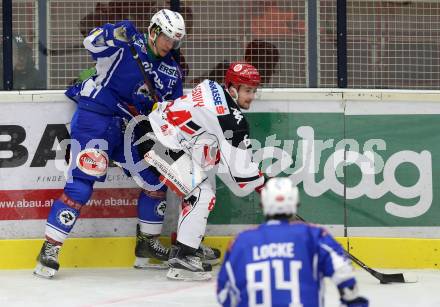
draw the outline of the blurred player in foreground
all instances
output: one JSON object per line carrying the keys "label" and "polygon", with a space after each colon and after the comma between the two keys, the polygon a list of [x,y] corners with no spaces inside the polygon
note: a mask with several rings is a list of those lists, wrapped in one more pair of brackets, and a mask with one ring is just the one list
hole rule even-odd
{"label": "blurred player in foreground", "polygon": [[341,305],[349,307],[368,307],[368,299],[358,295],[357,285],[351,264],[344,254],[342,247],[323,228],[301,222],[292,222],[288,221],[296,214],[299,199],[298,188],[294,186],[289,178],[271,178],[261,190],[261,203],[266,222],[256,228],[242,232],[236,238],[225,255],[225,259],[218,276],[217,294],[218,300],[222,306],[294,306],[311,307],[324,306],[323,277],[330,277],[339,290]]}

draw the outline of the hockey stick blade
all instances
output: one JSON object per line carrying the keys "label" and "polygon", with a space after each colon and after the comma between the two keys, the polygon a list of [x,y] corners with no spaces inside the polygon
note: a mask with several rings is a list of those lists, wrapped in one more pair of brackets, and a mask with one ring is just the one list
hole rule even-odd
{"label": "hockey stick blade", "polygon": [[[407,274],[399,273],[389,274],[381,273],[371,268],[360,260],[354,256],[344,249],[346,256],[374,277],[379,280],[381,284],[396,283],[414,283],[418,281],[417,276],[411,274]],[[295,215],[299,220],[307,223],[307,221],[297,214]]]}
{"label": "hockey stick blade", "polygon": [[373,276],[379,280],[381,284],[396,283],[414,283],[418,281],[418,280],[417,276],[410,274],[399,273],[395,273],[391,274],[381,273],[371,268],[354,256],[348,252],[344,250],[348,258],[349,258],[354,262]]}
{"label": "hockey stick blade", "polygon": [[414,283],[418,282],[418,277],[415,275],[406,273],[386,274],[377,272],[375,273],[379,275],[375,277],[379,279],[381,284],[396,283]]}

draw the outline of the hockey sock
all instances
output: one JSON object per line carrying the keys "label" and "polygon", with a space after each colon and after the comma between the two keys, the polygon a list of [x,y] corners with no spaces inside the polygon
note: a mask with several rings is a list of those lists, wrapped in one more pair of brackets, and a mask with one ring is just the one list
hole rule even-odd
{"label": "hockey sock", "polygon": [[138,219],[140,227],[140,231],[145,234],[158,235],[161,233],[163,224],[165,211],[166,209],[165,192],[161,191],[150,192],[148,191],[142,191],[139,196],[137,208],[138,212]]}
{"label": "hockey sock", "polygon": [[61,198],[55,201],[53,204],[47,220],[45,233],[46,237],[58,242],[62,244],[72,229],[80,213],[81,205],[68,197],[67,195],[63,194]]}

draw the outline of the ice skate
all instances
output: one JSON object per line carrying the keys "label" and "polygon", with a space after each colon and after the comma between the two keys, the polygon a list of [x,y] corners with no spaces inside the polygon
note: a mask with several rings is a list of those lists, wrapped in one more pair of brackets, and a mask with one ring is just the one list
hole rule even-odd
{"label": "ice skate", "polygon": [[210,247],[206,245],[201,242],[199,248],[196,253],[196,256],[200,257],[201,261],[208,264],[212,265],[216,265],[220,263],[221,258],[221,251],[218,249]]}
{"label": "ice skate", "polygon": [[39,277],[48,278],[53,278],[53,277],[59,269],[59,263],[58,258],[61,245],[57,245],[49,242],[50,241],[45,241],[43,245],[37,258],[38,262],[33,274]]}
{"label": "ice skate", "polygon": [[137,229],[136,243],[135,252],[136,260],[135,258],[134,268],[139,269],[147,269],[151,268],[158,269],[167,269],[168,267],[167,261],[169,257],[169,249],[162,245],[162,244],[159,240],[159,235],[149,235],[141,232],[138,224]]}
{"label": "ice skate", "polygon": [[178,280],[197,281],[208,280],[212,278],[210,271],[212,271],[212,265],[202,263],[201,259],[195,255],[196,250],[192,248],[182,244],[178,243],[177,245],[172,246],[168,263],[170,268],[167,274],[167,278],[172,279]]}
{"label": "ice skate", "polygon": [[[201,259],[202,263],[213,265],[219,264],[221,259],[221,251],[218,249],[210,247],[204,244],[203,243],[204,238],[203,238],[198,250],[196,252],[195,256],[199,257]],[[171,235],[171,241],[173,245],[175,245],[177,240],[177,234],[178,233],[174,232]]]}

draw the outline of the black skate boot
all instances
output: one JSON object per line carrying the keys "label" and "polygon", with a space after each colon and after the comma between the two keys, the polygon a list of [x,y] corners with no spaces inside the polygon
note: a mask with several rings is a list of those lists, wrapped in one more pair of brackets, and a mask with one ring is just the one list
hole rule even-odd
{"label": "black skate boot", "polygon": [[[204,237],[203,237],[199,247],[196,252],[196,256],[200,258],[202,262],[202,263],[206,264],[215,265],[220,263],[221,257],[221,252],[219,249],[208,246],[204,244],[203,243]],[[177,234],[178,233],[174,232],[171,235],[171,241],[173,245],[175,245],[177,240]]]}
{"label": "black skate boot", "polygon": [[168,263],[170,268],[167,274],[167,278],[171,279],[182,280],[190,280],[195,281],[208,280],[212,278],[210,271],[212,271],[212,266],[209,264],[204,264],[199,257],[196,256],[196,249],[190,247],[180,243],[181,242],[177,242],[177,244],[171,247],[170,256]]}
{"label": "black skate boot", "polygon": [[52,278],[56,273],[59,269],[59,263],[58,259],[60,248],[61,250],[61,245],[59,244],[52,243],[46,240],[43,245],[37,258],[38,263],[33,273],[37,276],[45,278]]}
{"label": "black skate boot", "polygon": [[158,269],[165,269],[169,267],[166,262],[168,259],[170,254],[169,249],[162,245],[162,244],[159,240],[159,235],[149,235],[141,232],[139,224],[137,226],[137,231],[135,253],[136,259],[134,264],[134,268],[141,269],[155,268]]}
{"label": "black skate boot", "polygon": [[206,263],[211,265],[215,265],[220,263],[221,252],[219,249],[208,246],[204,244],[203,243],[203,239],[198,249],[197,248],[196,256],[200,257],[203,263]]}

